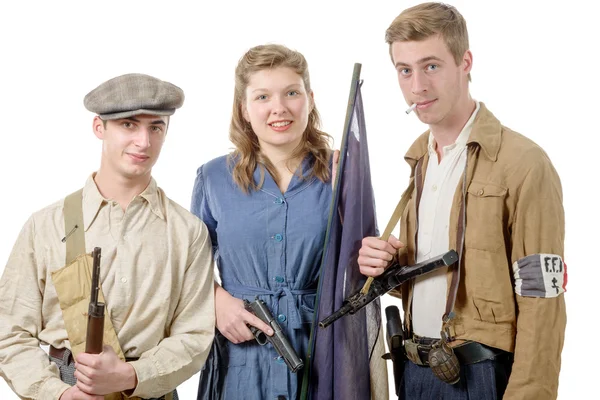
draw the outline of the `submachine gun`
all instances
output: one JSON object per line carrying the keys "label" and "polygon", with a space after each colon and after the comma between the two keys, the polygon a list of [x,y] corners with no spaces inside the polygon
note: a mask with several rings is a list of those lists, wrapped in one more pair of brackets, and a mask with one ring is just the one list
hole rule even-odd
{"label": "submachine gun", "polygon": [[397,263],[393,264],[386,269],[383,274],[373,279],[371,284],[367,291],[361,290],[346,298],[343,302],[341,308],[319,322],[319,326],[323,328],[327,327],[340,318],[348,314],[354,314],[379,297],[398,287],[405,282],[413,278],[425,274],[442,267],[446,267],[455,263],[458,259],[458,255],[455,250],[451,250],[434,258],[432,258],[411,266],[401,266]]}

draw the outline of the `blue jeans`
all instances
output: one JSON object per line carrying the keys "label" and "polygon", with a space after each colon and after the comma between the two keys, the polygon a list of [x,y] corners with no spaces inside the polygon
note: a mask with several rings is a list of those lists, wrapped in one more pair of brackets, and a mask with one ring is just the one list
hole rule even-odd
{"label": "blue jeans", "polygon": [[494,360],[486,360],[475,364],[461,365],[460,379],[458,383],[451,385],[443,382],[434,375],[429,367],[416,365],[410,361],[405,361],[405,369],[400,391],[406,400],[432,399],[449,400],[498,400],[502,399],[512,367],[513,357],[512,353],[503,353]]}

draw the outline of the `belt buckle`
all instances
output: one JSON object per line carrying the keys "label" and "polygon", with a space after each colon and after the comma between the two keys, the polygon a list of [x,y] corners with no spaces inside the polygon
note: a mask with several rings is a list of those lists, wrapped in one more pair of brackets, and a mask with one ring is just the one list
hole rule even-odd
{"label": "belt buckle", "polygon": [[414,363],[418,365],[423,365],[423,363],[420,357],[418,350],[419,345],[410,339],[406,340],[405,341],[405,348],[407,356],[408,359]]}

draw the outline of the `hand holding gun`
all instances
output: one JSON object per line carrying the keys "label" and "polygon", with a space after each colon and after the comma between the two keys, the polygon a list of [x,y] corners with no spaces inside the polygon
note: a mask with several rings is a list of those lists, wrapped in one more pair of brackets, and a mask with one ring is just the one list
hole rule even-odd
{"label": "hand holding gun", "polygon": [[98,302],[98,296],[100,284],[100,268],[101,250],[99,247],[95,247],[92,253],[93,261],[93,266],[90,302],[88,312],[88,318],[85,353],[98,354],[102,352],[103,348],[104,318],[105,310],[105,304]]}
{"label": "hand holding gun", "polygon": [[458,260],[458,254],[453,249],[441,255],[411,266],[401,266],[397,263],[393,264],[386,269],[383,274],[374,279],[367,292],[363,295],[362,291],[358,291],[343,301],[342,306],[339,310],[319,322],[319,326],[323,328],[328,326],[338,319],[349,313],[352,315],[382,295],[399,286],[410,279],[430,272],[441,267],[450,266]]}
{"label": "hand holding gun", "polygon": [[251,312],[267,324],[271,326],[274,332],[272,336],[267,335],[256,327],[249,325],[249,328],[253,334],[256,340],[261,345],[265,345],[268,341],[272,344],[277,352],[284,360],[290,370],[294,373],[303,367],[303,361],[298,356],[286,337],[278,323],[263,300],[257,299],[252,303],[244,299],[244,304],[247,311]]}

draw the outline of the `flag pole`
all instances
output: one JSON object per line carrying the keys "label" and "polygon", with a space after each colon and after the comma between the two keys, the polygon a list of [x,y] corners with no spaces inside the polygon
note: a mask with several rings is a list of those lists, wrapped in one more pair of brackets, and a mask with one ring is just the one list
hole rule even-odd
{"label": "flag pole", "polygon": [[324,250],[322,255],[321,264],[319,271],[319,278],[317,294],[315,302],[315,310],[312,323],[306,360],[302,383],[302,387],[300,399],[305,400],[309,399],[309,393],[312,368],[313,354],[316,335],[316,329],[318,329],[319,313],[319,303],[323,281],[323,267],[326,259],[327,249],[333,217],[337,211],[337,206],[339,203],[339,190],[346,158],[347,146],[347,138],[349,133],[358,90],[362,64],[356,62],[354,65],[349,95],[340,151],[339,161],[336,173],[336,179],[334,183],[334,188],[330,205],[327,228],[324,243]]}

